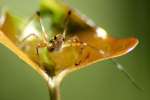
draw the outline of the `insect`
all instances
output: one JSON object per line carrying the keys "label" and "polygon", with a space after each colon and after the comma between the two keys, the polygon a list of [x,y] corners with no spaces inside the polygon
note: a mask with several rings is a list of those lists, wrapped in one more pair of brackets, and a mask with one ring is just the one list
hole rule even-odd
{"label": "insect", "polygon": [[[69,21],[69,16],[70,16],[72,12],[70,9],[67,13],[67,15],[64,21],[64,32],[63,30],[62,34],[58,34],[53,37],[53,38],[49,40],[47,32],[45,30],[44,26],[42,24],[41,16],[39,11],[36,12],[35,16],[37,17],[40,24],[40,26],[44,35],[43,42],[40,43],[36,45],[36,52],[39,57],[39,49],[41,48],[45,48],[45,47],[47,48],[49,52],[53,52],[58,51],[63,47],[61,46],[76,46],[80,47],[81,51],[80,53],[82,53],[82,51],[84,47],[85,46],[89,46],[89,47],[91,46],[87,45],[87,43],[80,41],[80,39],[76,36],[73,37],[67,40],[67,42],[70,44],[66,45],[63,45],[66,40],[66,37],[67,25]],[[37,38],[40,38],[35,34],[33,33],[29,35],[24,38],[23,38],[22,42],[26,41],[29,37],[33,36]],[[77,62],[79,63],[75,63],[76,67],[78,65],[80,65],[81,61]],[[31,20],[33,17],[30,19]],[[88,58],[87,56],[86,58]]]}
{"label": "insect", "polygon": [[[58,51],[63,47],[65,42],[67,41],[70,44],[66,45],[69,46],[80,47],[80,55],[82,55],[82,53],[85,47],[91,48],[92,49],[98,53],[102,53],[98,49],[90,45],[85,42],[80,40],[77,36],[73,36],[73,37],[67,40],[66,39],[67,26],[69,22],[70,17],[72,13],[72,10],[68,10],[67,15],[64,21],[65,21],[64,24],[64,29],[62,33],[60,34],[55,35],[52,39],[49,40],[47,32],[45,30],[44,26],[42,25],[42,21],[40,12],[38,10],[35,15],[35,17],[36,15],[40,24],[41,30],[42,28],[44,38],[43,39],[41,43],[40,41],[40,43],[36,45],[35,50],[36,48],[36,53],[39,57],[40,53],[39,55],[39,50],[40,48],[44,48],[46,47],[49,52],[53,52]],[[125,74],[125,75],[135,87],[141,90],[141,88],[137,85],[135,81],[131,76],[123,67],[120,63],[116,62],[113,58],[111,61],[115,64],[118,70]],[[87,59],[89,58],[90,54],[86,54],[88,55],[83,59],[80,60],[73,65],[78,66]],[[29,37],[33,36],[37,38],[38,38],[38,36],[34,34],[31,34],[29,35],[22,40],[23,41],[27,40]],[[103,54],[104,56],[105,54],[105,52],[101,50]]]}
{"label": "insect", "polygon": [[[65,19],[64,28],[64,32],[63,30],[62,34],[58,34],[54,36],[51,40],[49,40],[47,32],[46,33],[45,29],[43,25],[42,26],[41,15],[39,11],[36,12],[36,15],[40,24],[42,31],[44,35],[44,37],[43,42],[42,42],[38,44],[37,43],[36,50],[38,57],[39,55],[39,49],[42,48],[47,47],[47,48],[49,52],[58,51],[61,49],[63,44],[65,40],[67,28],[67,25],[69,21],[69,17],[71,14],[72,13],[71,10],[69,10]],[[39,37],[35,34],[33,33],[25,37],[22,41],[24,41],[28,39],[29,37],[33,36],[37,38]],[[68,41],[73,42],[79,42],[77,43],[84,44],[78,40],[80,39],[74,38],[73,37],[71,41],[71,39]]]}

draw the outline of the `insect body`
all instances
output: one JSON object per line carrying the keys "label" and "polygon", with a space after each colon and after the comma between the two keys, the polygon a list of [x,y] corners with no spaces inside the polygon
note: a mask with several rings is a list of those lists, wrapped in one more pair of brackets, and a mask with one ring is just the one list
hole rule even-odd
{"label": "insect body", "polygon": [[64,42],[65,38],[62,34],[58,34],[53,38],[55,39],[50,40],[47,48],[49,50],[47,51],[53,52],[51,51],[56,51],[60,50],[60,49],[62,46]]}
{"label": "insect body", "polygon": [[[62,34],[58,34],[54,36],[51,40],[48,39],[48,35],[46,31],[45,30],[44,26],[42,24],[41,16],[39,11],[36,12],[35,15],[30,18],[29,21],[31,20],[36,16],[37,17],[41,27],[44,37],[44,38],[41,43],[37,44],[36,46],[36,50],[38,57],[39,55],[39,49],[42,48],[47,47],[48,51],[51,52],[60,50],[65,40],[66,30],[67,25],[68,23],[68,19],[70,18],[68,18],[71,14],[71,10],[69,10],[67,14],[67,16],[65,20],[64,31]],[[29,35],[22,40],[24,41],[30,37],[33,36],[37,38],[39,37],[35,34],[31,34]]]}

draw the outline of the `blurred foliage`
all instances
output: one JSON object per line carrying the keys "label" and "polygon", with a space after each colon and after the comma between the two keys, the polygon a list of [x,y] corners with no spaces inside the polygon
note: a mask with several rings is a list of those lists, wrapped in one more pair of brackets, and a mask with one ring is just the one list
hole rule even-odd
{"label": "blurred foliage", "polygon": [[[80,10],[95,21],[99,25],[105,28],[112,35],[119,37],[124,37],[135,36],[140,39],[140,45],[131,53],[123,57],[118,58],[117,62],[118,61],[124,65],[127,70],[135,79],[140,86],[144,88],[144,92],[141,92],[136,89],[122,73],[119,72],[111,62],[107,61],[101,62],[96,64],[91,67],[85,69],[74,73],[67,77],[64,82],[61,89],[63,100],[84,100],[82,99],[91,100],[100,100],[98,99],[107,100],[150,100],[149,92],[150,94],[150,65],[149,61],[150,57],[149,35],[150,31],[149,29],[150,19],[150,13],[149,15],[150,8],[150,4],[148,0],[121,0],[117,1],[111,0],[68,0],[67,2],[76,8]],[[45,81],[36,74],[28,65],[24,63],[19,59],[12,53],[7,49],[0,44],[0,68],[1,66],[0,75],[0,100],[48,100],[48,92],[46,86]],[[28,16],[33,14],[36,10],[38,6],[38,0],[12,0],[14,1],[6,0],[2,0],[0,5],[0,9],[4,7],[9,9],[15,14],[22,16]]]}

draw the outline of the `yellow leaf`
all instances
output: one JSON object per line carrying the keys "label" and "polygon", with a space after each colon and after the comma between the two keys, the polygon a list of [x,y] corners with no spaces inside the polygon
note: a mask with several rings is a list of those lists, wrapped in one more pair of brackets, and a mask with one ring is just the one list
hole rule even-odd
{"label": "yellow leaf", "polygon": [[[26,29],[24,29],[20,30],[19,26],[15,24],[14,19],[11,15],[7,13],[5,16],[5,20],[3,24],[0,29],[0,43],[1,43],[7,47],[21,59],[27,63],[28,64],[41,75],[42,75],[44,79],[48,81],[48,77],[54,77],[60,75],[64,76],[68,73],[73,72],[71,71],[77,70],[97,62],[121,56],[129,52],[135,48],[139,41],[135,38],[121,39],[117,39],[110,36],[108,36],[107,32],[103,29],[92,24],[89,20],[82,16],[78,15],[78,13],[74,10],[72,10],[72,14],[71,14],[69,23],[68,24],[68,30],[66,34],[66,37],[63,44],[62,43],[62,48],[53,51],[49,51],[47,46],[44,47],[46,48],[41,48],[39,51],[39,55],[37,54],[36,49],[36,48],[38,44],[43,42],[42,38],[36,38],[33,37],[24,41],[20,40],[24,34],[32,35],[30,34],[34,33],[36,34],[36,28],[33,24],[29,29],[30,31],[34,30],[34,32],[29,33],[25,33],[22,31]],[[42,33],[37,35],[39,35],[39,37],[42,37]],[[67,8],[69,9],[65,11],[67,11],[71,8]],[[53,41],[56,42],[58,41]]]}

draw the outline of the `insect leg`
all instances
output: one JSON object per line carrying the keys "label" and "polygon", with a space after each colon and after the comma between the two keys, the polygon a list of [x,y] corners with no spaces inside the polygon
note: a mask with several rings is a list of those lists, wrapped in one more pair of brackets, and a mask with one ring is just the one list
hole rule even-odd
{"label": "insect leg", "polygon": [[32,33],[31,34],[27,36],[22,39],[22,42],[26,41],[27,39],[33,36],[33,37],[38,38],[39,38],[36,34]]}
{"label": "insect leg", "polygon": [[40,26],[44,35],[44,41],[47,42],[48,42],[48,36],[47,32],[46,32],[44,27],[42,23],[41,15],[39,11],[37,11],[37,12],[27,19],[28,20],[24,23],[23,27],[26,27],[29,23],[33,21],[33,19],[36,19],[37,17],[39,24],[40,22]]}
{"label": "insect leg", "polygon": [[44,41],[48,43],[48,34],[45,29],[42,23],[41,15],[40,11],[37,11],[35,15],[37,16],[38,20],[39,23],[41,28],[44,35]]}
{"label": "insect leg", "polygon": [[77,66],[81,64],[81,63],[85,61],[90,57],[90,53],[87,53],[86,56],[82,57],[84,48],[85,48],[86,44],[86,43],[80,41],[78,37],[76,36],[73,37],[67,41],[69,42],[68,45],[63,46],[66,47],[70,46],[75,47],[79,47],[80,51],[79,50],[80,60],[78,60],[75,62],[75,66]]}
{"label": "insect leg", "polygon": [[70,8],[69,11],[68,10],[67,15],[64,20],[64,29],[63,34],[64,38],[65,38],[67,30],[67,28],[70,18],[70,14],[71,16],[72,10]]}
{"label": "insect leg", "polygon": [[25,47],[26,47],[24,42],[29,38],[32,37],[39,38],[36,34],[32,33],[31,34],[25,37],[21,40],[22,44],[20,47],[20,48],[25,49]]}
{"label": "insect leg", "polygon": [[39,57],[39,49],[42,48],[47,47],[47,44],[45,43],[40,43],[38,44],[37,44],[36,48],[36,52]]}

